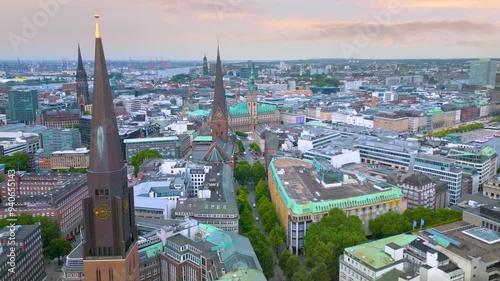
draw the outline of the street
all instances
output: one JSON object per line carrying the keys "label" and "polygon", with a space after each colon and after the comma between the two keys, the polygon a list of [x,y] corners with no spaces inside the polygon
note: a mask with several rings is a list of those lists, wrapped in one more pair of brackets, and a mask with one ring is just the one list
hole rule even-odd
{"label": "street", "polygon": [[[248,200],[252,207],[252,211],[255,218],[260,218],[256,221],[256,225],[265,233],[266,233],[263,225],[258,213],[256,204],[255,200],[255,187],[256,183],[249,183],[246,185],[249,190]],[[241,138],[246,150],[246,155],[242,156],[240,154],[240,160],[245,160],[252,166],[254,162],[259,161],[265,166],[264,159],[261,151],[259,156],[254,155],[249,147],[249,145],[254,141],[250,141],[246,138]],[[278,265],[279,258],[276,254],[274,247],[272,250],[275,267],[274,265],[275,274],[274,277],[268,280],[275,281],[282,281],[287,280],[283,273],[281,269]],[[239,186],[236,182],[235,186]],[[254,209],[253,204],[255,204],[255,208]],[[257,158],[257,160],[254,159]]]}
{"label": "street", "polygon": [[[45,270],[47,275],[45,280],[48,281],[58,281],[62,280],[62,270],[61,272],[62,265],[58,265],[57,262],[52,261],[45,257],[43,258]],[[80,243],[80,235],[75,235],[75,240],[71,242],[72,246],[72,250],[73,249]]]}

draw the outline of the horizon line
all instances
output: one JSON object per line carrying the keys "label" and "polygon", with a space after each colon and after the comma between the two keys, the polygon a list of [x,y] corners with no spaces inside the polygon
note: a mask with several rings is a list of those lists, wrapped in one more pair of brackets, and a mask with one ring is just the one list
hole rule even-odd
{"label": "horizon line", "polygon": [[[461,57],[439,58],[427,57],[429,58],[338,58],[333,57],[329,58],[307,58],[285,59],[226,59],[225,61],[237,62],[260,61],[264,62],[285,61],[297,61],[304,60],[302,61],[319,60],[333,60],[354,61],[361,60],[359,61],[394,60],[399,60],[397,61],[406,60],[472,60],[487,59],[496,60],[500,60],[500,57],[490,57],[486,58],[482,57]],[[106,61],[125,61],[140,62],[144,61],[151,62],[192,62],[203,61],[203,59],[150,59],[132,59],[128,58],[124,59],[115,59],[107,58]],[[74,59],[61,58],[55,59],[24,59],[16,58],[14,59],[0,59],[0,62],[8,62],[15,61],[13,62],[24,61],[45,61],[49,62],[65,60],[66,61],[78,61],[78,58]],[[83,59],[83,61],[94,61],[92,60],[87,60]]]}

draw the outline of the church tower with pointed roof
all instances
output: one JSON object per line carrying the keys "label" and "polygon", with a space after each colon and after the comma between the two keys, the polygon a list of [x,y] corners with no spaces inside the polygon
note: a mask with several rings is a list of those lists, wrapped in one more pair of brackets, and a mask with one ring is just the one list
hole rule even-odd
{"label": "church tower with pointed roof", "polygon": [[208,65],[208,61],[205,53],[203,60],[203,66],[202,75],[208,75],[209,73]]}
{"label": "church tower with pointed roof", "polygon": [[[96,22],[95,62],[94,77],[94,96],[92,112],[89,168],[87,172],[87,181],[89,196],[83,200],[84,223],[83,248],[85,280],[111,281],[126,281],[139,280],[138,234],[135,222],[133,189],[128,186],[127,168],[123,160],[118,130],[101,36],[98,22]],[[96,20],[100,17],[96,15]]]}
{"label": "church tower with pointed roof", "polygon": [[85,105],[89,104],[91,103],[89,91],[88,87],[87,76],[83,63],[80,49],[80,45],[78,43],[78,61],[76,77],[76,86],[77,96],[78,108],[80,109],[82,116],[85,109]]}
{"label": "church tower with pointed roof", "polygon": [[250,130],[253,131],[255,130],[258,124],[258,108],[257,97],[255,89],[255,81],[254,70],[253,66],[252,66],[249,79],[249,83],[248,87],[249,92],[247,98],[247,106],[249,114],[249,121]]}
{"label": "church tower with pointed roof", "polygon": [[222,67],[220,56],[219,46],[218,45],[217,52],[216,73],[215,84],[214,101],[212,106],[211,117],[211,129],[212,141],[214,142],[220,137],[224,142],[228,142],[228,125],[229,127],[228,111],[226,103],[225,88],[224,90]]}

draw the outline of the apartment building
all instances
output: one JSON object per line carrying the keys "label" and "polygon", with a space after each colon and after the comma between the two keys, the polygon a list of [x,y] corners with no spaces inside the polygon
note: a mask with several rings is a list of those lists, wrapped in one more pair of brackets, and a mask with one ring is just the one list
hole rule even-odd
{"label": "apartment building", "polygon": [[453,160],[433,155],[424,154],[420,154],[415,158],[415,162],[413,168],[414,172],[420,172],[432,176],[436,176],[441,180],[448,183],[448,189],[450,197],[450,204],[453,205],[458,203],[460,198],[463,194],[462,180],[463,172],[461,169],[457,168]]}
{"label": "apartment building", "polygon": [[[41,237],[41,227],[38,223],[33,225],[17,225],[12,228],[7,226],[0,230],[0,281],[17,281],[22,280],[39,281],[46,280],[46,275],[43,258],[43,247]],[[14,268],[12,266],[10,254],[14,249],[15,257]],[[8,272],[12,267],[15,272]]]}

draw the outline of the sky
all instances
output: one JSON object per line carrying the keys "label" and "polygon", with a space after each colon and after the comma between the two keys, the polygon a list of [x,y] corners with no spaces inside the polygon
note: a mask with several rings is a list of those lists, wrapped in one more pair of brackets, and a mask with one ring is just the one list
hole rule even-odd
{"label": "sky", "polygon": [[500,1],[496,0],[19,0],[2,2],[2,22],[0,26],[0,60],[19,59],[23,60],[76,59],[78,42],[80,43],[84,60],[93,60],[94,48],[95,13],[99,13],[102,37],[107,59],[112,60],[130,59],[137,60],[201,60],[205,52],[209,60],[214,60],[219,40],[222,60],[279,60],[321,58],[402,59],[425,58],[479,58],[500,57]]}

